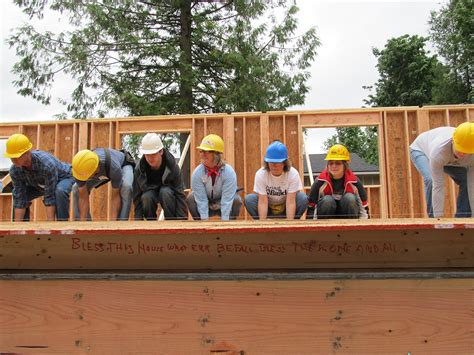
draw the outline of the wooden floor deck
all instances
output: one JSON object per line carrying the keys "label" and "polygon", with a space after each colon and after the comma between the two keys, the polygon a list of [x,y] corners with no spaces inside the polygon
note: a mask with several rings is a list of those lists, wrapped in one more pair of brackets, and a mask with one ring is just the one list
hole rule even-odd
{"label": "wooden floor deck", "polygon": [[474,354],[474,219],[418,220],[400,220],[338,221],[190,222],[72,223],[0,223],[0,353],[88,353],[107,354],[130,353],[178,354]]}

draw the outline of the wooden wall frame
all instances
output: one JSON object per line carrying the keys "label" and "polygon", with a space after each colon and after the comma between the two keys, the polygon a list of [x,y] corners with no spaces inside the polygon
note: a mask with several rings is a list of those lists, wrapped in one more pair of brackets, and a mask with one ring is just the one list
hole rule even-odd
{"label": "wooden wall frame", "polygon": [[[0,137],[5,137],[18,132],[27,135],[34,144],[34,148],[48,151],[69,163],[77,151],[86,148],[107,147],[120,148],[120,138],[122,134],[155,132],[191,132],[191,148],[190,152],[191,172],[199,163],[199,158],[194,149],[205,135],[214,133],[223,137],[225,144],[225,159],[235,168],[238,179],[238,186],[244,188],[242,195],[252,192],[255,172],[260,168],[267,145],[277,138],[287,145],[291,160],[303,179],[302,129],[306,127],[323,127],[378,126],[379,136],[381,185],[379,190],[373,189],[368,192],[373,216],[384,218],[403,218],[426,217],[421,177],[409,160],[409,145],[421,132],[444,125],[455,126],[466,121],[474,121],[474,105],[448,105],[444,106],[372,108],[358,109],[258,112],[223,114],[207,114],[133,117],[101,119],[0,123]],[[92,214],[95,219],[109,220],[110,193],[106,186],[94,192],[92,199]],[[452,216],[455,208],[456,187],[446,178],[447,190],[446,216]],[[11,217],[11,195],[0,195],[0,219],[7,222]],[[42,203],[37,200],[34,204],[33,219],[37,221],[44,220],[46,215]],[[248,218],[242,210],[241,218]]]}

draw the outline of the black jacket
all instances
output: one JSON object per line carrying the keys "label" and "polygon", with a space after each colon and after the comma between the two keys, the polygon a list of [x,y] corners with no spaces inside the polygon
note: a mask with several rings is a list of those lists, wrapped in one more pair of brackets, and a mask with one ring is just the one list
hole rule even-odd
{"label": "black jacket", "polygon": [[170,187],[175,193],[177,204],[176,210],[177,214],[176,218],[181,219],[187,219],[187,208],[185,200],[184,185],[180,169],[173,155],[165,149],[163,151],[164,161],[166,165],[161,184],[158,184],[148,181],[146,171],[146,167],[148,164],[144,156],[141,158],[134,171],[133,194],[133,199],[135,207],[135,219],[139,220],[143,219],[143,212],[140,199],[142,194],[147,191],[157,189],[163,186]]}

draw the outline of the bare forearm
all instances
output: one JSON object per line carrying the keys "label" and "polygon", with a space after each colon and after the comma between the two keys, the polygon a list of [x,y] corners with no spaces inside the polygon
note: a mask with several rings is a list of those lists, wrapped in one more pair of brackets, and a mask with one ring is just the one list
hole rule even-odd
{"label": "bare forearm", "polygon": [[286,215],[287,219],[294,219],[296,211],[296,193],[291,193],[287,195],[286,202]]}
{"label": "bare forearm", "polygon": [[258,195],[258,215],[260,220],[266,219],[267,218],[268,206],[268,198],[265,196]]}
{"label": "bare forearm", "polygon": [[45,206],[46,210],[46,214],[48,222],[49,221],[55,221],[55,210],[56,210],[55,206]]}
{"label": "bare forearm", "polygon": [[23,221],[25,215],[26,209],[24,208],[15,208],[14,211],[14,221]]}

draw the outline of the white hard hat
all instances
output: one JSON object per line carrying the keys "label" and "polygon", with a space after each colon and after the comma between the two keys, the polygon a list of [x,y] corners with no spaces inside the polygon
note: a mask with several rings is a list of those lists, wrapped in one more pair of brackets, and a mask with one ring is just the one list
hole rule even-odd
{"label": "white hard hat", "polygon": [[141,154],[154,154],[158,152],[162,149],[163,149],[163,144],[158,134],[154,133],[147,133],[143,138],[141,143],[140,150]]}

